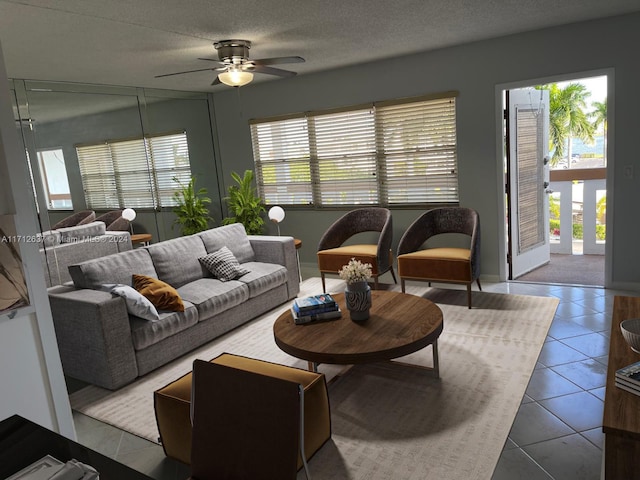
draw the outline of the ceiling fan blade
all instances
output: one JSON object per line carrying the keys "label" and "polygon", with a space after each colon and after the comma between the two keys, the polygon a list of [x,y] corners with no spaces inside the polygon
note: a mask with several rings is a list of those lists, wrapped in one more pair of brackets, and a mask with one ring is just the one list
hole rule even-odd
{"label": "ceiling fan blade", "polygon": [[213,68],[210,67],[208,68],[199,69],[186,71],[171,73],[167,74],[157,75],[154,78],[166,77],[167,76],[177,75],[196,72],[205,71],[215,70],[215,67]]}
{"label": "ceiling fan blade", "polygon": [[305,59],[301,57],[297,56],[292,56],[288,57],[277,57],[251,60],[252,63],[256,65],[271,65],[275,64],[298,63],[304,63]]}
{"label": "ceiling fan blade", "polygon": [[248,69],[248,71],[266,74],[274,75],[282,77],[291,77],[297,75],[297,72],[290,71],[261,65],[254,65],[253,68]]}

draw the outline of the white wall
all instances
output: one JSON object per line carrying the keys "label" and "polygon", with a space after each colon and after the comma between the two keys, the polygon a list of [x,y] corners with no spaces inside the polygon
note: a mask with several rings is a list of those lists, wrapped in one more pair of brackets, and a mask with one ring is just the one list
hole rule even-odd
{"label": "white wall", "polygon": [[[75,435],[69,402],[57,346],[44,280],[44,276],[36,243],[23,243],[19,245],[25,266],[31,305],[20,309],[15,317],[0,314],[0,383],[2,390],[0,405],[0,419],[18,414],[73,439]],[[0,45],[0,190],[4,192],[0,197],[0,214],[17,214],[16,225],[19,234],[28,236],[36,234],[36,226],[34,204],[29,188],[25,154],[20,151],[9,95],[9,87]]]}
{"label": "white wall", "polygon": [[[482,244],[481,269],[484,278],[497,278],[504,274],[505,215],[503,209],[504,188],[500,154],[502,147],[496,134],[496,86],[556,76],[579,78],[583,72],[610,69],[614,71],[615,106],[610,104],[609,141],[612,146],[608,174],[610,181],[608,191],[608,206],[615,205],[607,236],[610,247],[612,286],[640,289],[640,225],[636,207],[640,202],[640,147],[638,140],[640,101],[637,92],[640,85],[640,65],[634,52],[640,42],[640,13],[526,33],[326,72],[264,82],[242,87],[239,92],[230,89],[213,94],[223,181],[230,184],[230,172],[253,168],[249,129],[247,123],[248,119],[455,90],[460,91],[457,103],[460,204],[479,210],[482,226]],[[281,232],[303,239],[302,262],[314,263],[317,242],[324,230],[340,212],[288,209]],[[421,212],[413,210],[393,210],[395,245],[406,227]],[[636,174],[633,179],[622,178],[625,165],[632,165]]]}

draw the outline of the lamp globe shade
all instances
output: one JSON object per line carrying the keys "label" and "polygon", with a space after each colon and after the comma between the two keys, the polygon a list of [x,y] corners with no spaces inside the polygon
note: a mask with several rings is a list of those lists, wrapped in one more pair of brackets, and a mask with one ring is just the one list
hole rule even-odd
{"label": "lamp globe shade", "polygon": [[127,220],[131,222],[136,218],[136,213],[134,209],[129,208],[125,208],[122,212],[122,217]]}
{"label": "lamp globe shade", "polygon": [[285,217],[285,211],[279,206],[274,206],[269,210],[268,215],[270,220],[276,223],[280,223]]}

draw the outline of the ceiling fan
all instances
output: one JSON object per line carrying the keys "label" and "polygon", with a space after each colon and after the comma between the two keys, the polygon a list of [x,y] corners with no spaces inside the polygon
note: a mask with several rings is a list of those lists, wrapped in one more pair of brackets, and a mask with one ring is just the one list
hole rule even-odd
{"label": "ceiling fan", "polygon": [[249,60],[249,50],[251,46],[251,42],[247,40],[222,40],[213,44],[217,51],[219,59],[203,58],[197,59],[213,62],[217,65],[212,67],[166,74],[154,76],[156,78],[210,70],[220,72],[210,85],[224,84],[237,87],[245,85],[252,81],[254,72],[285,77],[295,76],[297,72],[272,67],[268,65],[288,63],[301,63],[305,62],[304,58],[297,56],[268,58]]}

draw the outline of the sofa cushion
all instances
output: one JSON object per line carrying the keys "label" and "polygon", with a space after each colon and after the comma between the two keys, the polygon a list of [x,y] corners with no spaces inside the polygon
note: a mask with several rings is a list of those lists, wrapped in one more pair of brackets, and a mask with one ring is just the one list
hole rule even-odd
{"label": "sofa cushion", "polygon": [[249,262],[241,265],[248,269],[249,273],[241,277],[239,280],[247,285],[249,292],[249,297],[252,298],[287,282],[287,270],[283,265],[259,262]]}
{"label": "sofa cushion", "polygon": [[157,243],[146,247],[151,256],[158,278],[177,288],[189,282],[203,277],[203,270],[198,260],[198,258],[208,254],[200,237],[196,235],[182,237]]}
{"label": "sofa cushion", "polygon": [[236,279],[250,272],[248,269],[240,265],[237,259],[227,247],[223,247],[219,250],[208,254],[203,257],[200,257],[199,260],[214,276],[224,282]]}
{"label": "sofa cushion", "polygon": [[183,299],[195,305],[198,311],[199,321],[209,318],[227,310],[244,302],[249,299],[249,293],[248,288],[244,283],[237,281],[221,282],[220,280],[211,278],[203,278],[190,283],[178,288],[178,292]]}
{"label": "sofa cushion", "polygon": [[100,236],[93,237],[89,240],[70,243],[64,243],[47,249],[42,253],[46,258],[48,268],[51,273],[52,284],[63,284],[72,280],[69,271],[69,266],[78,263],[110,255],[118,252],[118,243],[112,242],[110,237]]}
{"label": "sofa cushion", "polygon": [[175,288],[163,281],[149,276],[133,274],[133,288],[147,298],[157,309],[178,312],[184,311],[185,307],[180,296]]}
{"label": "sofa cushion", "polygon": [[158,312],[153,304],[146,297],[129,285],[117,284],[108,284],[103,286],[103,289],[115,295],[122,297],[125,301],[128,313],[143,319],[152,321],[156,321],[160,319]]}
{"label": "sofa cushion", "polygon": [[132,250],[118,253],[90,260],[77,264],[68,266],[69,272],[73,281],[75,286],[79,288],[100,289],[103,284],[113,283],[120,284],[131,285],[132,279],[131,275],[134,273],[153,277],[157,277],[149,252],[145,249],[139,248]]}
{"label": "sofa cushion", "polygon": [[241,264],[255,259],[255,254],[245,230],[244,226],[240,222],[219,227],[196,234],[201,237],[208,254],[214,252],[226,245]]}
{"label": "sofa cushion", "polygon": [[182,312],[159,312],[159,320],[152,322],[135,317],[129,317],[131,326],[132,342],[136,350],[141,350],[169,337],[194,325],[198,322],[198,314],[195,306],[185,301],[185,310]]}
{"label": "sofa cushion", "polygon": [[60,233],[56,230],[47,230],[49,231],[42,232],[40,246],[43,247],[48,247],[52,246],[57,245],[61,242],[61,238]]}
{"label": "sofa cushion", "polygon": [[93,222],[72,227],[60,228],[56,231],[60,234],[60,239],[61,243],[66,243],[84,241],[96,236],[102,235],[107,231],[104,222],[98,221]]}

